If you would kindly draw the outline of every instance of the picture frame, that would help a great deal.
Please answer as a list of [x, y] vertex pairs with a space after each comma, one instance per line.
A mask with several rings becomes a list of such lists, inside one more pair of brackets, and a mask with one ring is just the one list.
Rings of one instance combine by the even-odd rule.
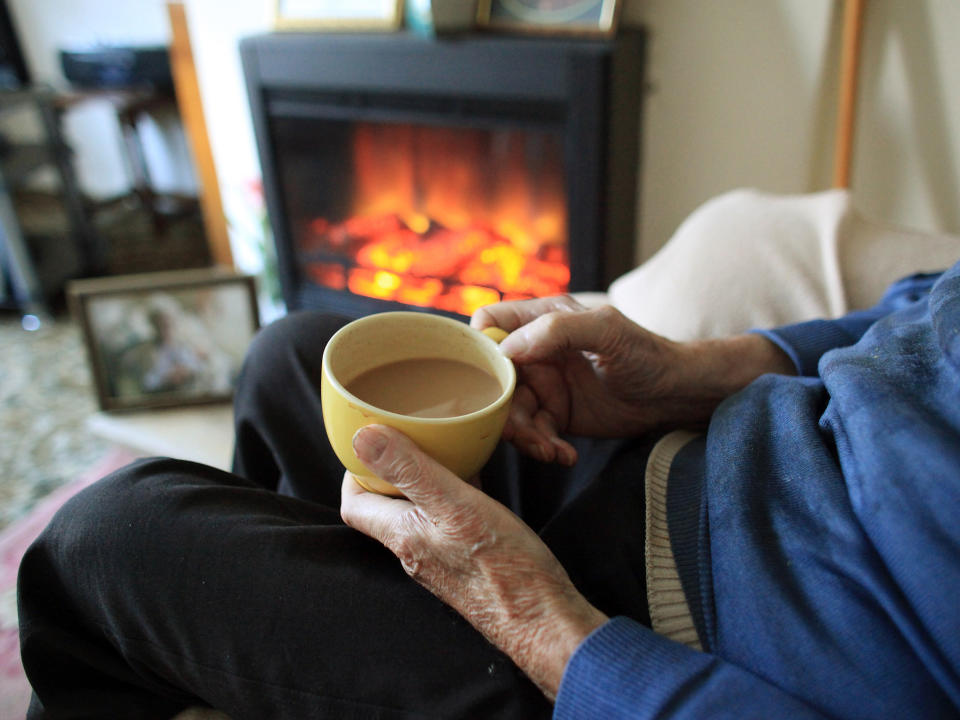
[[72, 281], [66, 289], [70, 312], [80, 326], [100, 410], [121, 411], [229, 402], [247, 349], [260, 326], [255, 278], [224, 269], [203, 269], [130, 275]]
[[403, 0], [350, 0], [346, 3], [342, 0], [274, 0], [274, 29], [285, 31], [311, 31], [315, 30], [336, 31], [398, 31], [403, 25]]
[[526, 33], [604, 37], [612, 36], [616, 32], [622, 8], [622, 0], [479, 0], [477, 11], [477, 26], [486, 29]]

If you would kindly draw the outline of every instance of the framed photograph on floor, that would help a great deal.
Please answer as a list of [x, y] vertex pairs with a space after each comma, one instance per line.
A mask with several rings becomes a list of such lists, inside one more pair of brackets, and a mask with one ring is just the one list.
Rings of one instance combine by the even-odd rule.
[[355, 31], [396, 30], [401, 27], [403, 16], [403, 0], [301, 0], [274, 0], [274, 27], [279, 30], [302, 30]]
[[131, 410], [229, 401], [247, 349], [260, 325], [254, 278], [225, 270], [207, 269], [133, 275], [74, 281], [67, 287], [71, 313], [81, 326], [99, 406], [104, 410]]
[[477, 24], [484, 28], [522, 32], [548, 34], [601, 36], [608, 36], [615, 33], [623, 0], [479, 0], [477, 15]]

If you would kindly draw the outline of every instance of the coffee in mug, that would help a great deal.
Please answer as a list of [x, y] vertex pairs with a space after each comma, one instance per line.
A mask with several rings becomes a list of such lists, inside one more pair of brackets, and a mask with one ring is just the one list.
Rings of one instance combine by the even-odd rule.
[[459, 321], [444, 316], [415, 312], [387, 312], [367, 316], [349, 323], [334, 334], [324, 350], [321, 383], [321, 398], [325, 428], [336, 455], [362, 486], [369, 490], [395, 496], [402, 495], [389, 483], [373, 475], [354, 454], [351, 440], [358, 429], [368, 424], [383, 424], [400, 430], [429, 455], [464, 480], [476, 474], [496, 447], [508, 414], [516, 380], [513, 364], [496, 347], [506, 332], [492, 328], [480, 332]]
[[349, 393], [376, 407], [395, 413], [424, 418], [450, 418], [478, 411], [494, 402], [502, 392], [500, 384], [492, 374], [474, 365], [457, 360], [426, 357], [391, 362], [364, 372], [345, 386]]

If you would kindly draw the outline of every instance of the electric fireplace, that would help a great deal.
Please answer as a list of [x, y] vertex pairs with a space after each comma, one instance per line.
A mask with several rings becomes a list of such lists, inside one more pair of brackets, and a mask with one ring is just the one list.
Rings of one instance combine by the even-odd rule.
[[462, 317], [491, 302], [602, 288], [631, 265], [634, 243], [643, 36], [631, 32], [609, 41], [482, 37], [430, 40], [405, 34], [353, 35], [267, 34], [243, 40], [241, 50], [283, 292], [288, 309], [322, 308], [356, 316], [387, 309], [419, 309]]

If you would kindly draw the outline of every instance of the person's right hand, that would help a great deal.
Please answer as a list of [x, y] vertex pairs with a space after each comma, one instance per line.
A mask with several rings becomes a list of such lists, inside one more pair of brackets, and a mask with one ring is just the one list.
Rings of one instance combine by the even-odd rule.
[[589, 310], [567, 295], [529, 300], [505, 302], [481, 308], [473, 315], [470, 325], [478, 329], [496, 325], [511, 334], [501, 342], [501, 351], [513, 360], [518, 370], [518, 384], [504, 436], [522, 451], [540, 460], [571, 465], [576, 461], [576, 450], [559, 435], [563, 433], [596, 437], [632, 437], [659, 428], [702, 426], [720, 401], [765, 371], [791, 372], [792, 366], [782, 364], [786, 358], [766, 339], [756, 334], [724, 340], [680, 344], [646, 330], [609, 305]]

